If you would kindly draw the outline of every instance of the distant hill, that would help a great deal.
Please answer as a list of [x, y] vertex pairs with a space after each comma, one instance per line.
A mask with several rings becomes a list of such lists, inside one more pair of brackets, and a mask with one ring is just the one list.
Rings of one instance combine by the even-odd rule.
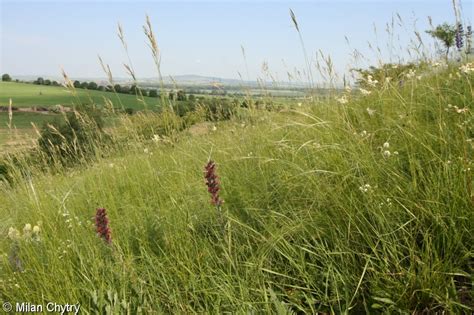
[[[173, 85], [175, 84], [183, 86], [200, 86], [204, 85], [209, 86], [216, 84], [231, 87], [259, 87], [259, 82], [255, 81], [246, 81], [235, 79], [190, 74], [188, 75], [164, 76], [163, 79], [164, 84], [169, 85]], [[62, 76], [46, 75], [12, 75], [12, 79], [17, 79], [25, 81], [33, 81], [40, 77], [46, 79], [55, 80], [59, 82], [63, 81]], [[302, 89], [307, 87], [307, 84], [303, 82], [299, 83], [291, 82], [266, 82], [266, 85], [273, 88], [293, 88]], [[104, 85], [108, 80], [104, 77], [72, 77], [71, 80], [88, 81], [93, 81]], [[160, 80], [156, 77], [150, 77], [148, 78], [138, 78], [138, 83], [151, 84], [158, 84]], [[113, 81], [123, 84], [131, 84], [134, 82], [130, 78], [116, 77]]]

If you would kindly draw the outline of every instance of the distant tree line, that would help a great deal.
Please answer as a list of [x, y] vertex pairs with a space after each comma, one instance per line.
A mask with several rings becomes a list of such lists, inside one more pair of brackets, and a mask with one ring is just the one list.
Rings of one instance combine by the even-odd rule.
[[[140, 96], [144, 96], [157, 98], [161, 96], [157, 89], [153, 88], [142, 88], [134, 84], [130, 85], [123, 85], [117, 84], [113, 85], [99, 85], [95, 82], [81, 82], [76, 80], [72, 83], [75, 88], [92, 90], [96, 90], [108, 92], [112, 92], [124, 94], [130, 94]], [[166, 95], [169, 99], [179, 101], [185, 101], [189, 99], [191, 102], [195, 99], [194, 95], [187, 96], [184, 90], [173, 91], [173, 90]]]
[[43, 79], [42, 77], [38, 77], [34, 82], [33, 80], [33, 84], [39, 85], [54, 86], [60, 86], [60, 84], [56, 81], [55, 80]]

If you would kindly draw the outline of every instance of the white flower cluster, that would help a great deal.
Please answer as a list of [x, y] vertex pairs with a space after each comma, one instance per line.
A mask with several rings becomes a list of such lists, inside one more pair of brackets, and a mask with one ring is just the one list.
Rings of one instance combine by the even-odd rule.
[[339, 97], [336, 96], [335, 99], [339, 104], [344, 105], [348, 103], [350, 99], [350, 95], [352, 92], [352, 87], [349, 85], [345, 85], [344, 88], [344, 93]]
[[410, 79], [415, 77], [416, 75], [416, 70], [410, 69], [409, 71], [405, 76]]
[[365, 184], [361, 186], [360, 185], [359, 189], [361, 192], [366, 193], [370, 192], [372, 189], [372, 188], [369, 184]]
[[[389, 149], [390, 147], [390, 146], [389, 142], [385, 142], [381, 148], [380, 147], [383, 157], [387, 159], [391, 157], [392, 153]], [[398, 155], [398, 152], [394, 150], [393, 155]]]
[[342, 105], [347, 104], [348, 102], [347, 96], [345, 95], [342, 96], [338, 98], [339, 97], [335, 97], [336, 101]]
[[459, 67], [459, 70], [463, 73], [468, 74], [472, 72], [474, 72], [474, 63], [467, 63]]
[[369, 116], [373, 116], [376, 112], [376, 110], [371, 109], [368, 107], [367, 106], [366, 110]]
[[359, 88], [360, 92], [364, 95], [370, 95], [371, 93], [371, 91], [366, 90], [362, 88]]
[[436, 61], [432, 60], [430, 63], [433, 68], [435, 68], [446, 67], [447, 65], [445, 61], [439, 60], [441, 61]]
[[444, 110], [449, 112], [450, 111], [455, 112], [459, 114], [464, 114], [468, 112], [470, 110], [466, 107], [462, 108], [460, 108], [457, 106], [453, 106], [452, 104], [448, 104], [446, 109]]
[[363, 130], [359, 135], [364, 138], [370, 136], [371, 134], [366, 131], [367, 130]]
[[65, 219], [65, 223], [67, 224], [68, 229], [72, 229], [74, 224], [78, 226], [82, 226], [84, 224], [78, 216], [71, 216], [67, 211], [62, 214]]
[[39, 241], [40, 239], [41, 226], [41, 222], [38, 222], [37, 225], [32, 226], [32, 225], [28, 223], [24, 225], [23, 232], [23, 236], [22, 236], [20, 231], [14, 227], [10, 227], [8, 231], [8, 238], [14, 241], [21, 240], [19, 239], [32, 240]]
[[386, 202], [380, 202], [379, 207], [380, 208], [384, 207], [385, 206], [391, 207], [392, 205], [391, 198], [386, 198]]
[[372, 80], [373, 76], [372, 78], [372, 75], [368, 75], [367, 78], [367, 84], [372, 87], [375, 87], [377, 85], [378, 81], [379, 80]]

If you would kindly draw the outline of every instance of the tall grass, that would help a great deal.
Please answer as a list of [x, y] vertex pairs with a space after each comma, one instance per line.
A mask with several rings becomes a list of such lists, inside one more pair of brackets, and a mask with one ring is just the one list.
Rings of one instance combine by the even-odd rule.
[[[10, 181], [1, 182], [0, 209], [0, 300], [12, 303], [26, 301], [37, 304], [53, 301], [57, 303], [80, 303], [82, 313], [108, 314], [165, 313], [386, 313], [468, 313], [473, 310], [474, 215], [473, 168], [473, 67], [449, 64], [442, 68], [414, 66], [402, 74], [402, 80], [367, 81], [365, 95], [356, 90], [344, 90], [344, 103], [331, 97], [271, 111], [239, 108], [228, 121], [219, 121], [203, 135], [193, 134], [186, 122], [172, 111], [124, 116], [118, 127], [108, 131], [111, 141], [96, 143], [94, 163], [84, 163], [74, 168], [48, 168], [29, 159], [17, 159]], [[219, 211], [210, 203], [202, 169], [210, 159], [217, 163], [222, 202]], [[106, 208], [111, 236], [110, 245], [96, 235], [93, 217], [96, 208]], [[25, 224], [38, 225], [40, 237], [17, 236], [10, 227], [21, 230]], [[331, 58], [321, 53], [321, 69], [335, 82]], [[153, 47], [154, 36], [148, 23], [145, 30], [159, 69], [159, 51]], [[221, 211], [226, 214], [225, 234], [222, 231]]]
[[[436, 312], [467, 313], [472, 307], [473, 218], [472, 165], [472, 76], [452, 67], [442, 72], [428, 73], [421, 81], [414, 78], [401, 87], [395, 84], [384, 89], [374, 88], [370, 96], [352, 96], [348, 104], [327, 103], [279, 113], [259, 111], [257, 120], [235, 120], [218, 124], [216, 130], [205, 136], [193, 136], [184, 131], [173, 143], [136, 139], [128, 152], [64, 174], [37, 175], [18, 182], [13, 189], [3, 184], [0, 211], [2, 236], [11, 226], [21, 229], [24, 224], [41, 221], [41, 242], [20, 239], [19, 254], [24, 270], [14, 271], [8, 259], [13, 247], [11, 239], [0, 239], [2, 253], [0, 292], [2, 300], [17, 301], [80, 303], [85, 313], [188, 312], [237, 312], [378, 313]], [[220, 238], [218, 215], [209, 202], [203, 179], [203, 167], [210, 155], [218, 164], [222, 187], [221, 194], [229, 221], [225, 241]], [[107, 246], [95, 235], [92, 217], [96, 207], [107, 207], [112, 231], [112, 246]], [[347, 115], [339, 115], [343, 105]], [[376, 112], [369, 115], [367, 106]]]

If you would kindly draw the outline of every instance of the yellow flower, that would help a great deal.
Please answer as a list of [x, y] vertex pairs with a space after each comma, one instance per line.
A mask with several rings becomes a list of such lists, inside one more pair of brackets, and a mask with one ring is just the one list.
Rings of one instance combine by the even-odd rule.
[[40, 227], [37, 225], [34, 226], [32, 232], [33, 230], [33, 234], [39, 234], [40, 232]]

